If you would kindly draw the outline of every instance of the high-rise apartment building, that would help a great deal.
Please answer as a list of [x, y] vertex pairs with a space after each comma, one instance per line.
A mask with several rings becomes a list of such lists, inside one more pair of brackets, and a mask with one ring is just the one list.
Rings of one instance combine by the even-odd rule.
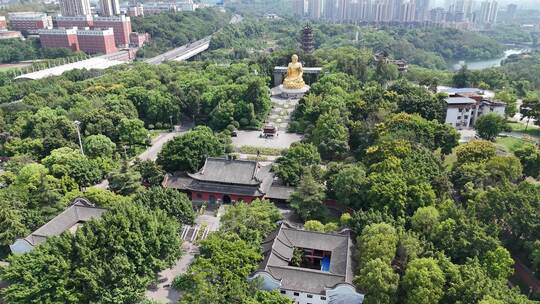
[[330, 20], [334, 20], [337, 8], [337, 0], [325, 0], [324, 3], [324, 15], [325, 19]]
[[64, 16], [80, 16], [91, 15], [91, 11], [90, 2], [89, 0], [60, 0], [60, 6], [61, 14]]
[[430, 0], [416, 0], [416, 6], [415, 17], [416, 21], [422, 22], [425, 21], [429, 20], [429, 14]]
[[310, 19], [312, 19], [317, 20], [321, 18], [322, 14], [323, 0], [309, 0], [308, 3], [308, 14]]
[[490, 25], [495, 23], [497, 18], [498, 9], [498, 5], [497, 1], [492, 0], [490, 1], [486, 1], [482, 2], [477, 20], [477, 23], [484, 25]]
[[401, 6], [400, 15], [401, 17], [399, 21], [407, 23], [416, 21], [415, 20], [415, 16], [416, 12], [415, 1], [413, 0], [404, 0]]
[[293, 12], [295, 16], [300, 17], [306, 16], [305, 15], [305, 0], [293, 0]]
[[100, 1], [101, 11], [101, 15], [104, 16], [115, 16], [120, 15], [120, 5], [119, 0], [102, 0]]

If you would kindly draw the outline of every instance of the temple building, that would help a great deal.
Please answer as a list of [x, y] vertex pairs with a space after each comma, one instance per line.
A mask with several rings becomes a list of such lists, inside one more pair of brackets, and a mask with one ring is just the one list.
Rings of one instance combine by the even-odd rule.
[[45, 242], [50, 237], [61, 235], [63, 232], [68, 231], [74, 234], [78, 228], [86, 222], [94, 219], [98, 219], [108, 210], [96, 206], [85, 198], [76, 198], [68, 208], [45, 224], [24, 238], [16, 239], [14, 243], [10, 247], [12, 254], [21, 254], [32, 251], [34, 247]]
[[262, 246], [263, 260], [256, 271], [248, 277], [248, 281], [257, 279], [261, 281], [261, 290], [278, 290], [284, 295], [292, 299], [295, 303], [304, 304], [361, 304], [365, 296], [358, 292], [352, 283], [353, 277], [353, 254], [354, 246], [348, 230], [344, 230], [338, 233], [324, 233], [297, 229], [286, 222], [282, 222], [278, 229], [267, 237]]
[[288, 200], [294, 189], [280, 184], [271, 171], [271, 164], [264, 165], [256, 161], [244, 160], [236, 160], [229, 158], [207, 158], [203, 167], [197, 173], [177, 173], [173, 175], [166, 175], [162, 185], [166, 187], [180, 190], [188, 194], [193, 202], [207, 202], [211, 204], [218, 203], [228, 204], [241, 201], [250, 202], [257, 198], [265, 198], [274, 201], [279, 201], [284, 202]]

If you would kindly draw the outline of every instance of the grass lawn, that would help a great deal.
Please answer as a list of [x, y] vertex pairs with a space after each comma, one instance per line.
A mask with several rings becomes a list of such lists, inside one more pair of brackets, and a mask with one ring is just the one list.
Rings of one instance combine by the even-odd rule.
[[514, 133], [515, 132], [521, 133], [540, 138], [540, 127], [537, 126], [532, 124], [527, 127], [527, 130], [525, 130], [526, 126], [524, 124], [518, 123], [508, 123], [508, 124]]
[[511, 137], [498, 137], [496, 141], [497, 146], [501, 147], [502, 148], [506, 151], [510, 153], [512, 153], [521, 148], [527, 144], [532, 144], [534, 143], [523, 139], [522, 139]]

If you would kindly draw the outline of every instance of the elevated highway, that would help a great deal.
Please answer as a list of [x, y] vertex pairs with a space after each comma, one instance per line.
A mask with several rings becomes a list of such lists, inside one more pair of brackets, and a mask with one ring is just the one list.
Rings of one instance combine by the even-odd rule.
[[207, 37], [192, 43], [187, 44], [169, 51], [165, 53], [159, 55], [145, 60], [146, 63], [153, 64], [159, 64], [165, 61], [172, 61], [170, 60], [181, 61], [186, 60], [195, 56], [203, 52], [208, 49], [210, 44], [211, 36], [207, 36]]

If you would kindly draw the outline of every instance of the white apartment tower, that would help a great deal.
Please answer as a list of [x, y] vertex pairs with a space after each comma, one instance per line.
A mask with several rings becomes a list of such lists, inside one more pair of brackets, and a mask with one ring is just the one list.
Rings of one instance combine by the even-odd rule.
[[64, 16], [82, 16], [91, 15], [90, 1], [88, 0], [60, 0], [60, 6], [61, 14]]
[[323, 5], [323, 0], [309, 0], [308, 3], [308, 13], [310, 18], [313, 19], [317, 20], [321, 18], [322, 9]]
[[304, 17], [305, 15], [305, 0], [294, 0], [293, 3], [293, 12], [295, 16]]
[[493, 24], [496, 22], [498, 9], [498, 5], [497, 1], [492, 0], [490, 1], [485, 1], [481, 3], [481, 6], [478, 18], [478, 23], [483, 24]]

